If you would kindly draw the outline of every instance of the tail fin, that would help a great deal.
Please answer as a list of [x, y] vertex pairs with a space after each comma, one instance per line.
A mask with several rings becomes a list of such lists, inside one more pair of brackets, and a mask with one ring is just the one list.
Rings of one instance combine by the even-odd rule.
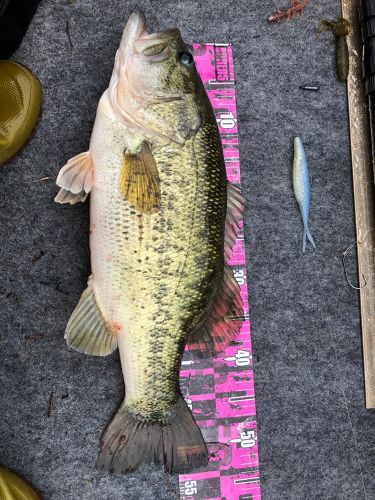
[[303, 253], [305, 253], [306, 245], [306, 236], [315, 250], [316, 249], [316, 245], [308, 227], [307, 223], [304, 224], [303, 243]]
[[97, 464], [97, 470], [109, 471], [118, 474], [124, 474], [135, 470], [143, 463], [153, 462], [157, 464], [163, 464], [168, 472], [177, 473], [187, 473], [202, 466], [206, 466], [208, 462], [208, 455], [207, 448], [199, 428], [195, 422], [192, 415], [185, 402], [181, 397], [174, 406], [166, 419], [162, 422], [140, 420], [123, 404], [106, 430], [102, 438], [102, 447]]

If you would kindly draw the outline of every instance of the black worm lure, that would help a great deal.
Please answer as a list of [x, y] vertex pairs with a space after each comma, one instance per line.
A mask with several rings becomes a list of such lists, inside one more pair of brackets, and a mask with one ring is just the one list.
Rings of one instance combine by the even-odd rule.
[[350, 34], [352, 30], [351, 26], [348, 20], [344, 18], [341, 18], [337, 21], [321, 20], [320, 25], [320, 31], [331, 30], [334, 34], [336, 38], [336, 62], [337, 74], [340, 81], [346, 81], [348, 76], [349, 70], [349, 54], [346, 36]]

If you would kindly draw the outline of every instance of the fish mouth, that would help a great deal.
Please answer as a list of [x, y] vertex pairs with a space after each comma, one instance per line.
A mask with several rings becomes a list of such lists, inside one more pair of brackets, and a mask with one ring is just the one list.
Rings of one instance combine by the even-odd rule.
[[146, 18], [142, 11], [134, 11], [130, 16], [124, 30], [120, 46], [120, 50], [124, 63], [129, 60], [130, 57], [136, 54], [141, 54], [150, 49], [150, 48], [159, 44], [167, 44], [169, 40], [181, 37], [179, 29], [174, 28], [159, 32], [151, 33], [147, 33]]
[[134, 11], [130, 16], [124, 30], [119, 49], [120, 54], [122, 57], [122, 62], [124, 66], [128, 60], [130, 56], [134, 54], [134, 42], [144, 35], [147, 34], [146, 29], [146, 20], [143, 12], [139, 11]]

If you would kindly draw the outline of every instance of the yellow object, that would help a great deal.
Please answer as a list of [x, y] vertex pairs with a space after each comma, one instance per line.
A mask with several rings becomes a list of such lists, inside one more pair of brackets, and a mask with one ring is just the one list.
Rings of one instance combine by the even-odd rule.
[[30, 486], [22, 479], [19, 476], [0, 465], [0, 500], [41, 500], [42, 497], [36, 493], [34, 489]]
[[157, 166], [153, 155], [148, 145], [143, 143], [140, 151], [136, 154], [125, 153], [120, 174], [119, 183], [120, 192], [124, 197], [132, 205], [141, 213], [147, 213], [149, 214], [158, 212], [160, 208], [160, 181]]
[[5, 163], [17, 153], [22, 147], [30, 136], [35, 126], [40, 112], [41, 102], [41, 87], [39, 82], [32, 72], [24, 66], [18, 63], [11, 61], [0, 61], [0, 165]]

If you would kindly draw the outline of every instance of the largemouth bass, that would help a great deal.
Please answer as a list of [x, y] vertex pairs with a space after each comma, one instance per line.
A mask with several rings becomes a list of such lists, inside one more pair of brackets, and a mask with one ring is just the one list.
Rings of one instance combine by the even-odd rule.
[[92, 275], [67, 325], [65, 337], [69, 346], [83, 353], [104, 356], [119, 348], [125, 386], [125, 400], [103, 435], [97, 468], [121, 474], [135, 469], [143, 462], [163, 463], [169, 472], [186, 472], [207, 464], [208, 454], [203, 437], [179, 391], [179, 366], [185, 344], [190, 341], [207, 351], [220, 351], [239, 332], [240, 322], [235, 318], [244, 314], [239, 287], [227, 263], [231, 256], [243, 210], [243, 199], [237, 187], [228, 184], [216, 120], [195, 65], [190, 49], [183, 41], [178, 29], [151, 34], [147, 34], [144, 15], [136, 11], [129, 18], [116, 57], [111, 82], [99, 102], [89, 150], [69, 160], [59, 173], [57, 183], [61, 188], [55, 200], [60, 203], [76, 203], [84, 200], [90, 192], [90, 242]]

